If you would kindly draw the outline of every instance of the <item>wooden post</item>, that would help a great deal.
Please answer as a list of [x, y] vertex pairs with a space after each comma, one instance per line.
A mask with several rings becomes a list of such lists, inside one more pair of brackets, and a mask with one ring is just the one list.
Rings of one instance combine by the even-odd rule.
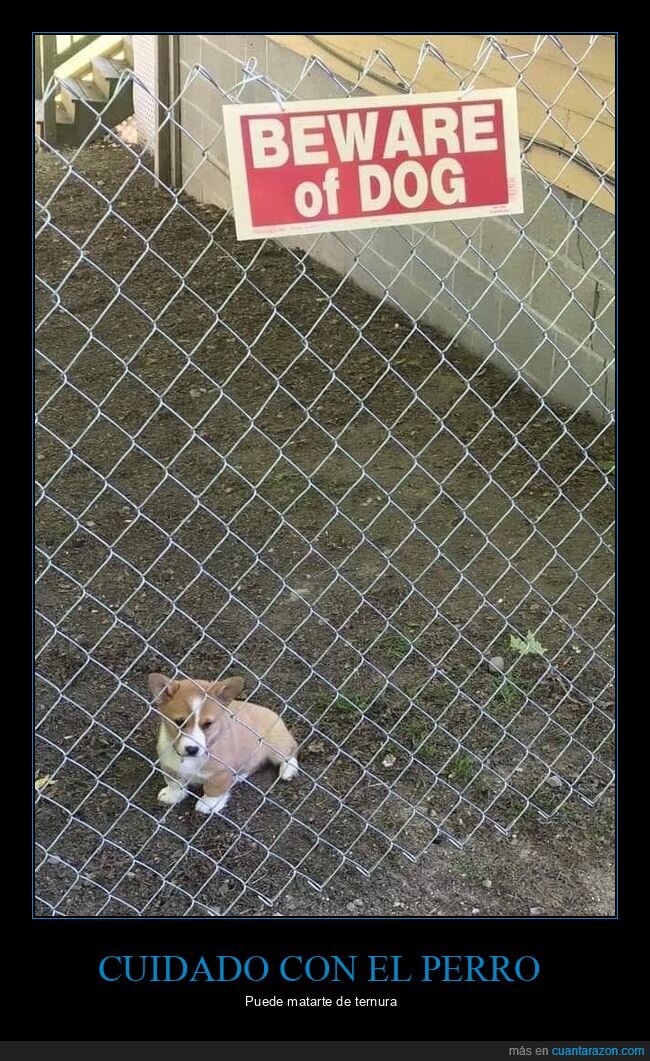
[[171, 150], [171, 125], [168, 116], [171, 99], [170, 80], [170, 36], [161, 34], [156, 37], [157, 47], [156, 62], [158, 90], [157, 115], [157, 131], [155, 145], [155, 173], [159, 181], [169, 187], [172, 183]]
[[42, 69], [41, 56], [41, 35], [35, 34], [33, 39], [34, 51], [34, 85], [35, 99], [42, 100], [43, 94]]
[[52, 34], [44, 34], [40, 36], [41, 50], [41, 72], [43, 97], [43, 138], [46, 143], [52, 146], [56, 146], [56, 108], [55, 93], [51, 92], [46, 99], [44, 91], [54, 74], [56, 66], [56, 36]]
[[182, 181], [181, 134], [181, 106], [179, 96], [181, 88], [180, 57], [180, 40], [179, 35], [175, 34], [170, 37], [170, 90], [171, 100], [175, 102], [172, 111], [173, 123], [171, 129], [171, 186], [177, 189], [181, 187]]

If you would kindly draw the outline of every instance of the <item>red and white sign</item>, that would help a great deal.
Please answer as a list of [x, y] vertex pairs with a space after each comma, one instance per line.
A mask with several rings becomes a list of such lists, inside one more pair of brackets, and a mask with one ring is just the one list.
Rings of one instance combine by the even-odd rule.
[[354, 99], [223, 106], [237, 236], [240, 240], [274, 236], [421, 223], [523, 212], [516, 88], [505, 88], [463, 93], [440, 93]]

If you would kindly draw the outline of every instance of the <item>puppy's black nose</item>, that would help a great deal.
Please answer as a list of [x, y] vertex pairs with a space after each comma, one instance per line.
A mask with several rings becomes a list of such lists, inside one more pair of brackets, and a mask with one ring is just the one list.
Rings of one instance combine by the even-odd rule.
[[189, 756], [193, 756], [197, 755], [199, 750], [197, 746], [188, 746], [185, 750], [185, 754]]

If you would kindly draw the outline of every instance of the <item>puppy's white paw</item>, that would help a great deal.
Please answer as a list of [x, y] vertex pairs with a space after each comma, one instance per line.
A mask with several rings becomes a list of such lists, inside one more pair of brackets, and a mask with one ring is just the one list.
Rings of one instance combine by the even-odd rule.
[[158, 801], [166, 805], [170, 806], [180, 802], [188, 795], [187, 790], [177, 785], [169, 785], [160, 790], [157, 797]]
[[204, 814], [216, 813], [222, 810], [228, 802], [230, 793], [225, 793], [221, 795], [213, 797], [204, 796], [197, 800], [196, 808], [197, 812]]
[[298, 772], [298, 764], [296, 756], [291, 758], [281, 764], [279, 768], [278, 775], [280, 779], [288, 781], [295, 777]]

